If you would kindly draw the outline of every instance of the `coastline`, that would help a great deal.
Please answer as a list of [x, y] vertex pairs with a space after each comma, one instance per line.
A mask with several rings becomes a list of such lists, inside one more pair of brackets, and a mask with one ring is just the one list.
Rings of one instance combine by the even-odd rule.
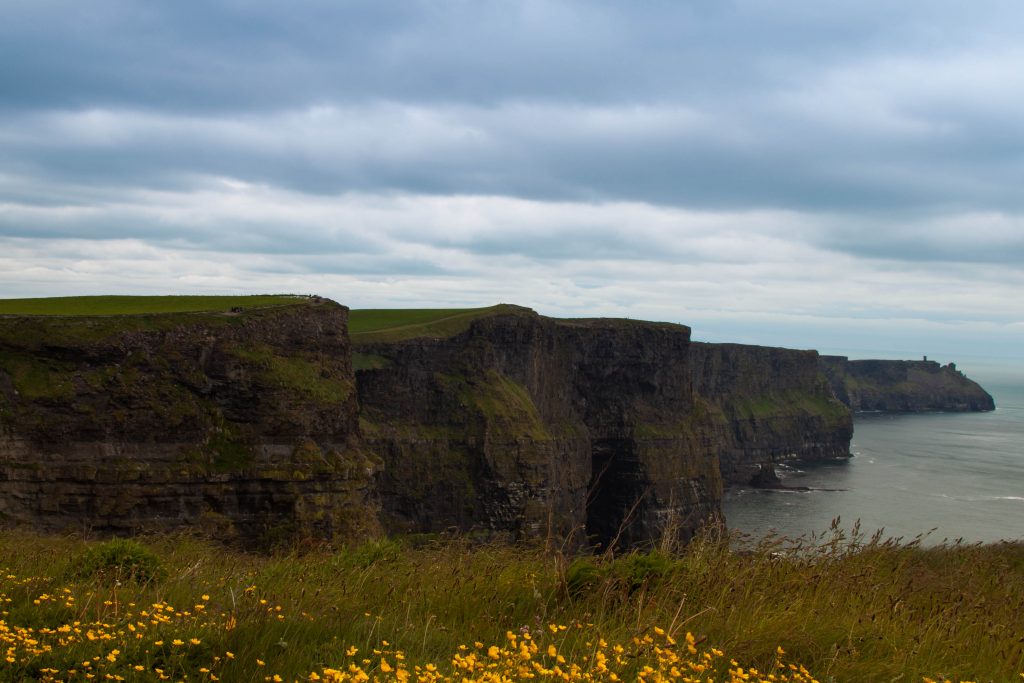
[[778, 470], [786, 487], [807, 487], [811, 491], [742, 488], [727, 490], [722, 505], [728, 527], [760, 538], [773, 532], [792, 537], [824, 532], [836, 516], [847, 529], [859, 520], [866, 533], [884, 528], [884, 535], [908, 540], [922, 534], [924, 545], [937, 545], [960, 538], [969, 543], [1024, 539], [1024, 498], [1016, 485], [1024, 471], [1024, 457], [1019, 444], [1024, 442], [1024, 363], [995, 359], [972, 359], [962, 364], [964, 371], [994, 396], [996, 410], [983, 413], [903, 413], [855, 412], [851, 460], [837, 463], [793, 463]]

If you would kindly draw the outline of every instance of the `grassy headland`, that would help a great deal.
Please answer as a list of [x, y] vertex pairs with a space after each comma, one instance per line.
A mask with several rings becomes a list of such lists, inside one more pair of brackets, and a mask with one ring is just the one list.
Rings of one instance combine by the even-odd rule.
[[466, 330], [473, 321], [482, 317], [528, 312], [526, 308], [505, 304], [501, 304], [490, 307], [465, 309], [354, 309], [349, 312], [349, 332], [354, 344], [377, 342], [392, 342], [421, 337], [447, 338]]
[[131, 315], [146, 314], [226, 311], [234, 307], [249, 308], [260, 308], [292, 304], [305, 301], [306, 297], [291, 295], [187, 296], [87, 296], [15, 299], [0, 299], [0, 315], [71, 316]]
[[317, 548], [273, 556], [242, 555], [187, 538], [150, 539], [142, 546], [5, 532], [0, 535], [0, 631], [7, 655], [0, 667], [2, 680], [85, 680], [85, 674], [120, 676], [120, 680], [368, 680], [396, 681], [479, 680], [502, 673], [510, 680], [563, 681], [672, 680], [711, 681], [827, 681], [1018, 680], [1024, 664], [1020, 616], [1024, 611], [1024, 544], [927, 548], [836, 536], [819, 545], [768, 543], [738, 553], [712, 533], [682, 551], [570, 560], [538, 549], [506, 546], [473, 546], [458, 540], [423, 545], [381, 540], [341, 551]]

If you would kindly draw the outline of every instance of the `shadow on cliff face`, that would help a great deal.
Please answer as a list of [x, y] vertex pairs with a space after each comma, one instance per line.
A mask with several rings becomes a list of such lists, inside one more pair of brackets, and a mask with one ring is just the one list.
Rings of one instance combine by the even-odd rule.
[[592, 447], [592, 478], [589, 486], [586, 507], [587, 543], [597, 551], [611, 550], [616, 551], [630, 547], [641, 541], [649, 541], [642, 529], [644, 506], [651, 488], [645, 484], [641, 465], [635, 456], [634, 442], [630, 439], [610, 438], [595, 441]]

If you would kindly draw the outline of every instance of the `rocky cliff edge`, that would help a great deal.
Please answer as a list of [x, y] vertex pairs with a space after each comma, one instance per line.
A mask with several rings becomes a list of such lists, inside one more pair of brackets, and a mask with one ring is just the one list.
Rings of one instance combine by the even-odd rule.
[[840, 356], [822, 356], [819, 361], [835, 395], [854, 411], [909, 412], [945, 411], [950, 412], [986, 411], [995, 409], [994, 399], [981, 386], [958, 371], [953, 363], [943, 365], [926, 359], [919, 361], [895, 360], [853, 360]]
[[194, 528], [212, 536], [245, 543], [265, 544], [301, 536], [355, 535], [379, 532], [372, 478], [379, 463], [359, 444], [356, 392], [346, 325], [348, 309], [326, 300], [310, 299], [287, 305], [241, 311], [84, 317], [4, 317], [0, 322], [0, 522], [51, 530], [80, 530], [119, 534]]
[[355, 311], [350, 336], [348, 308], [310, 297], [263, 308], [192, 313], [77, 317], [9, 316], [0, 318], [0, 523], [63, 531], [77, 529], [119, 534], [184, 529], [256, 546], [287, 540], [455, 530], [602, 548], [654, 543], [668, 535], [685, 541], [706, 521], [719, 519], [722, 485], [747, 484], [780, 460], [848, 458], [852, 424], [849, 406], [863, 410], [988, 409], [992, 398], [952, 367], [930, 363], [854, 361], [788, 349], [692, 342], [686, 326], [617, 319], [554, 320], [516, 306], [442, 312]]

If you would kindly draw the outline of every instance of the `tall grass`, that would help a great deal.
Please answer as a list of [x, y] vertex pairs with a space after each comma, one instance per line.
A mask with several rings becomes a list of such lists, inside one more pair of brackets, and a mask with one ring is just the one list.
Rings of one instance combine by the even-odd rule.
[[[509, 632], [542, 634], [549, 624], [580, 625], [558, 635], [558, 649], [569, 657], [593, 655], [594, 632], [611, 643], [628, 643], [659, 626], [677, 640], [692, 632], [701, 646], [715, 646], [745, 665], [771, 670], [782, 647], [788, 660], [803, 664], [821, 681], [919, 681], [926, 676], [939, 680], [1017, 681], [1024, 668], [1024, 548], [1022, 544], [919, 546], [834, 530], [828, 536], [798, 543], [774, 538], [754, 545], [711, 531], [680, 551], [669, 549], [618, 557], [570, 558], [529, 547], [478, 546], [457, 539], [418, 545], [383, 539], [352, 548], [307, 550], [272, 556], [245, 555], [187, 537], [147, 539], [142, 545], [162, 563], [160, 569], [112, 581], [110, 572], [82, 570], [99, 555], [94, 541], [10, 532], [0, 534], [0, 609], [7, 628], [55, 629], [66, 623], [103, 623], [120, 632], [148, 605], [171, 605], [173, 618], [117, 655], [142, 661], [148, 675], [163, 662], [200, 681], [200, 670], [216, 660], [221, 681], [261, 681], [272, 672], [286, 680], [305, 679], [309, 672], [343, 663], [350, 646], [369, 653], [383, 641], [413, 662], [450, 662], [460, 646], [505, 642]], [[106, 653], [102, 642], [86, 641], [36, 657], [32, 664], [0, 661], [1, 680], [18, 680], [48, 666], [60, 671]]]

